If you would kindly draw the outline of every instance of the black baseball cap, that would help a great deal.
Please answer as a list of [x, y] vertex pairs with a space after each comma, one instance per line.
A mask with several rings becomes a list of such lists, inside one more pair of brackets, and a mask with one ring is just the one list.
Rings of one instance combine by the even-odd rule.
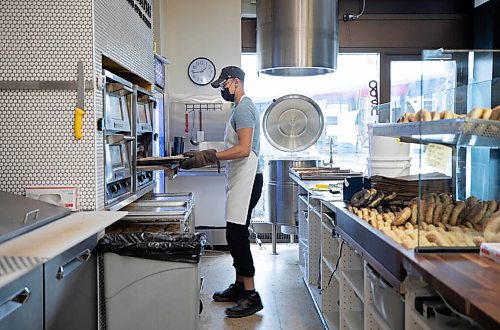
[[236, 78], [241, 79], [239, 80], [244, 81], [245, 74], [243, 70], [240, 68], [236, 66], [227, 66], [222, 69], [219, 78], [211, 83], [212, 88], [217, 88], [227, 80], [229, 79]]

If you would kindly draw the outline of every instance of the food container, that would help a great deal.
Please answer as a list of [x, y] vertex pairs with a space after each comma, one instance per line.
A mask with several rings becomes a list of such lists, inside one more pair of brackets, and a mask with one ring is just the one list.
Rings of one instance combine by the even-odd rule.
[[411, 158], [406, 156], [396, 157], [371, 157], [367, 158], [368, 162], [368, 174], [370, 177], [375, 175], [379, 175], [387, 177], [395, 177], [406, 176], [410, 174]]

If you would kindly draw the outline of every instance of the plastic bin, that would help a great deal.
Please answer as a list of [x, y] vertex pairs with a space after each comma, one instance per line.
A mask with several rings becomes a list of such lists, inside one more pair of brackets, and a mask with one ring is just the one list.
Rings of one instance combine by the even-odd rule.
[[410, 174], [411, 162], [411, 157], [372, 157], [367, 159], [368, 161], [368, 174], [370, 177], [375, 175], [379, 175], [389, 177], [395, 177], [406, 176]]
[[388, 284], [370, 267], [365, 267], [372, 290], [373, 302], [375, 308], [378, 313], [387, 323], [393, 330], [404, 329], [404, 303], [401, 295], [392, 287]]
[[107, 234], [98, 242], [98, 251], [103, 254], [104, 286], [104, 297], [106, 321], [107, 330], [120, 329], [197, 329], [200, 310], [200, 280], [198, 266], [200, 255], [203, 251], [204, 235], [199, 233], [195, 234], [143, 233], [121, 233]]
[[391, 137], [375, 136], [371, 135], [369, 142], [369, 157], [409, 157], [410, 145], [407, 143], [400, 142], [399, 138]]

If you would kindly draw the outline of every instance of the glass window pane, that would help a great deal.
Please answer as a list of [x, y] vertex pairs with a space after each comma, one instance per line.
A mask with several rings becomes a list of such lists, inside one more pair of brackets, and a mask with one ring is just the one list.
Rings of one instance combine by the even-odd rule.
[[[378, 100], [379, 68], [379, 54], [366, 53], [339, 54], [337, 71], [331, 74], [302, 77], [281, 77], [257, 74], [257, 59], [256, 54], [242, 54], [242, 67], [246, 74], [245, 81], [245, 92], [256, 104], [263, 114], [273, 100], [289, 94], [300, 94], [312, 98], [322, 109], [325, 121], [325, 128], [317, 143], [303, 152], [298, 153], [294, 156], [323, 156], [327, 162], [329, 158], [330, 141], [333, 141], [333, 160], [336, 166], [362, 171], [366, 170], [366, 160], [368, 148], [368, 140], [367, 123], [374, 122], [377, 118], [371, 110], [374, 97]], [[263, 156], [290, 156], [290, 153], [284, 153], [272, 147], [262, 135], [261, 142], [261, 152]], [[375, 88], [369, 88], [370, 80], [372, 84]]]

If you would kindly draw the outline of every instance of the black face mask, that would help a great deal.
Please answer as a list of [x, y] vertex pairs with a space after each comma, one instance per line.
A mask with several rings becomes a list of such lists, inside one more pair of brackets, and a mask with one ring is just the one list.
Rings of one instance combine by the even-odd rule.
[[231, 94], [228, 87], [225, 88], [221, 90], [221, 95], [224, 100], [230, 102], [234, 102], [235, 98], [235, 94]]

